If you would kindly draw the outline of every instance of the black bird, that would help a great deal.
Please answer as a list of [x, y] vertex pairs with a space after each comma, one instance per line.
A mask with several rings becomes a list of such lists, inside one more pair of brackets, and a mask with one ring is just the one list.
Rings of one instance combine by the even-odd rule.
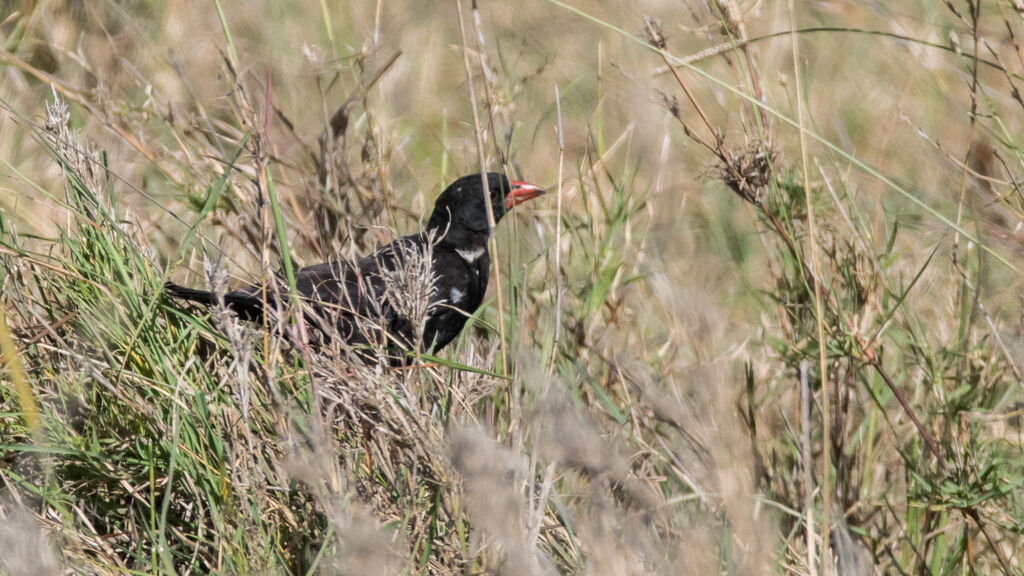
[[[482, 303], [489, 281], [490, 257], [486, 246], [490, 233], [480, 174], [473, 174], [456, 180], [441, 193], [423, 232], [402, 237], [373, 253], [354, 262], [335, 260], [302, 268], [295, 273], [296, 288], [305, 303], [306, 317], [328, 337], [336, 333], [350, 346], [361, 347], [373, 343], [406, 350], [439, 351], [459, 334], [467, 319]], [[536, 185], [509, 179], [499, 173], [487, 173], [488, 194], [496, 223], [514, 206], [543, 194], [544, 190]], [[274, 285], [281, 285], [281, 281], [267, 284], [266, 294], [261, 283], [223, 295], [224, 305], [244, 319], [257, 321], [263, 318], [265, 304], [272, 315], [281, 301]], [[210, 306], [218, 301], [213, 292], [187, 288], [168, 282], [164, 287], [170, 295]], [[434, 279], [433, 290], [423, 279], [428, 268]], [[415, 330], [419, 321], [422, 331]]]

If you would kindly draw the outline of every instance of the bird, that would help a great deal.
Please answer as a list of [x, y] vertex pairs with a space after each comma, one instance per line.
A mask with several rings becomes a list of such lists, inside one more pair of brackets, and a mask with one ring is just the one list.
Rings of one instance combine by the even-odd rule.
[[[488, 286], [491, 259], [486, 245], [491, 233], [481, 175], [477, 172], [454, 180], [439, 196], [423, 231], [401, 237], [371, 254], [353, 261], [338, 258], [299, 269], [294, 275], [296, 289], [306, 316], [322, 335], [342, 338], [347, 345], [373, 357], [367, 350], [386, 349], [393, 365], [409, 352], [437, 353], [458, 336], [466, 322], [482, 303]], [[214, 292], [189, 288], [168, 282], [164, 289], [170, 296], [210, 307], [221, 304], [245, 320], [257, 322], [278, 310], [288, 297], [283, 282], [261, 282], [223, 295], [221, 301]], [[511, 208], [546, 193], [542, 187], [522, 181], [508, 179], [503, 173], [486, 173], [487, 194], [496, 225]]]

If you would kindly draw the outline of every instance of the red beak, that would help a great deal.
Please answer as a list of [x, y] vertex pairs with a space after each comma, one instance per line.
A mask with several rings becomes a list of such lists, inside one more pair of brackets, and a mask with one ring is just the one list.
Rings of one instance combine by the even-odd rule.
[[545, 193], [544, 189], [535, 185], [521, 181], [514, 180], [510, 180], [511, 191], [506, 198], [506, 208], [510, 209], [522, 203], [537, 197]]

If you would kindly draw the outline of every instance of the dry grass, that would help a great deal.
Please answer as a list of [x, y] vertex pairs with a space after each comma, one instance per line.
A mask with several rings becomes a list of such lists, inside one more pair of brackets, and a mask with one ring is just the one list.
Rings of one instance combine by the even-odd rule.
[[[0, 2], [0, 349], [5, 350], [0, 376], [0, 565], [5, 573], [680, 574], [943, 574], [1021, 572], [1024, 559], [1022, 432], [1022, 147], [1023, 21], [1011, 5], [960, 3], [830, 4], [733, 2], [564, 5], [554, 0], [518, 6], [490, 3], [464, 15], [482, 129], [474, 131], [455, 4]], [[187, 309], [160, 294], [165, 279], [223, 289], [331, 258], [353, 258], [416, 228], [446, 181], [478, 170], [478, 143], [489, 162], [562, 193], [510, 214], [497, 234], [503, 304], [486, 305], [442, 357], [423, 356], [400, 368], [366, 361], [338, 340], [315, 347], [297, 302], [286, 302], [264, 323], [244, 323], [225, 311]], [[391, 277], [412, 317], [423, 316], [433, 281], [417, 265]]]

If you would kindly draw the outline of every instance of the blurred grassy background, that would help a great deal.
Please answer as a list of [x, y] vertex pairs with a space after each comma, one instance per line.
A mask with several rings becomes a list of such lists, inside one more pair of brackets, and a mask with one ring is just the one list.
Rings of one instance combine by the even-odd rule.
[[[0, 299], [25, 378], [18, 378], [7, 350], [0, 398], [0, 510], [9, 519], [0, 541], [11, 574], [31, 566], [91, 573], [658, 573], [931, 574], [1021, 572], [1024, 557], [1024, 467], [1021, 463], [1022, 254], [1021, 134], [1024, 13], [1009, 2], [795, 2], [787, 2], [484, 3], [464, 17], [484, 130], [474, 132], [455, 3], [0, 1]], [[480, 136], [493, 169], [507, 153], [513, 172], [553, 193], [511, 215], [498, 232], [508, 331], [500, 336], [493, 302], [446, 357], [454, 366], [395, 371], [303, 356], [253, 327], [189, 312], [159, 296], [164, 278], [202, 287], [216, 267], [238, 285], [279, 270], [281, 248], [266, 206], [282, 210], [292, 260], [309, 265], [335, 254], [361, 254], [413, 229], [453, 177], [478, 171], [475, 138]], [[512, 353], [511, 380], [467, 371], [502, 372], [496, 343], [504, 336]], [[658, 19], [669, 57], [654, 52], [647, 17]], [[348, 100], [343, 134], [325, 137], [331, 117]], [[763, 127], [750, 100], [761, 92], [768, 109]], [[557, 86], [565, 150], [560, 174]], [[47, 108], [57, 97], [69, 104], [68, 117]], [[808, 135], [802, 157], [799, 104]], [[795, 57], [790, 23], [801, 30]]]

